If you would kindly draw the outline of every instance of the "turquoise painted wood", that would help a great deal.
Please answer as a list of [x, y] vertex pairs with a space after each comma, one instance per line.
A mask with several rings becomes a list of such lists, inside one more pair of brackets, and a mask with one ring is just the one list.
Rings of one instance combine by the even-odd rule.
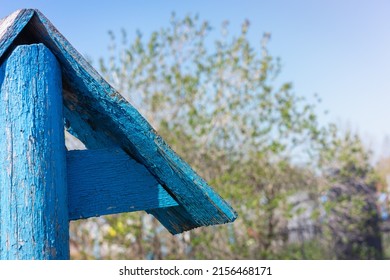
[[[87, 122], [87, 120], [84, 120], [81, 115], [74, 114], [71, 110], [64, 106], [64, 116], [66, 120], [65, 124], [67, 131], [80, 140], [82, 143], [87, 144], [88, 149], [95, 149], [114, 148], [118, 148], [118, 145], [110, 138], [106, 136], [103, 132], [94, 130]], [[65, 90], [64, 89], [64, 94], [67, 94]]]
[[11, 17], [0, 23], [0, 62], [18, 45], [22, 43], [44, 43], [56, 57], [59, 62], [62, 71], [63, 91], [63, 102], [66, 107], [65, 111], [66, 125], [69, 131], [84, 142], [88, 148], [95, 148], [118, 147], [139, 163], [143, 165], [156, 180], [178, 204], [177, 206], [151, 209], [146, 211], [152, 214], [173, 234], [201, 226], [219, 224], [235, 221], [237, 213], [185, 162], [173, 151], [132, 105], [125, 101], [86, 61], [69, 43], [47, 19], [38, 10], [21, 10]]
[[[169, 192], [178, 202], [180, 206], [167, 208], [163, 211], [160, 209], [148, 211], [158, 218], [161, 223], [172, 233], [179, 233], [196, 227], [215, 224], [220, 224], [234, 221], [237, 215], [230, 205], [225, 201], [184, 161], [172, 150], [133, 106], [129, 103], [99, 75], [38, 10], [31, 22], [35, 28], [45, 30], [49, 37], [36, 37], [35, 40], [43, 40], [57, 56], [63, 68], [65, 88], [64, 103], [72, 114], [84, 116], [83, 121], [89, 124], [97, 134], [108, 137], [136, 160], [144, 165]], [[78, 125], [69, 124], [79, 136], [84, 132], [77, 129]], [[88, 147], [88, 142], [84, 143]]]
[[3, 60], [0, 69], [0, 147], [0, 259], [69, 259], [69, 227], [67, 206], [66, 157], [64, 141], [62, 106], [62, 83], [60, 67], [55, 57], [42, 43], [38, 45], [25, 45], [16, 47], [7, 59]]
[[[10, 47], [14, 42], [16, 38], [21, 32], [34, 15], [34, 10], [28, 9], [20, 10], [16, 11], [10, 15], [6, 18], [0, 20], [0, 37], [6, 38], [6, 40], [0, 40], [0, 56], [3, 57], [3, 53], [9, 52], [14, 48]], [[1, 59], [0, 64], [1, 66]]]
[[124, 212], [130, 212], [165, 207], [178, 206], [178, 204], [156, 180], [143, 165], [139, 164], [120, 149], [101, 149], [97, 150], [75, 150], [67, 152], [67, 174], [69, 205], [69, 219], [71, 220]]

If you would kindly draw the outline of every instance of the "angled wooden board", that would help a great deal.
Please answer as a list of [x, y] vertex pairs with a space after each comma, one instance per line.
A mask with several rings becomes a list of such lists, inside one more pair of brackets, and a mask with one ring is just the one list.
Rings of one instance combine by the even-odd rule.
[[13, 42], [30, 20], [34, 14], [35, 14], [33, 10], [18, 10], [13, 13], [5, 18], [0, 20], [0, 59], [0, 63], [3, 58], [4, 53], [5, 53]]
[[[144, 165], [166, 191], [178, 202], [179, 206], [163, 208], [147, 211], [157, 217], [162, 224], [173, 234], [201, 226], [226, 223], [234, 221], [238, 215], [230, 205], [225, 201], [185, 162], [173, 151], [131, 104], [130, 104], [100, 76], [39, 11], [34, 10], [32, 18], [28, 9], [24, 14], [23, 20], [29, 19], [28, 23], [11, 43], [7, 43], [10, 49], [20, 43], [44, 43], [56, 56], [62, 68], [64, 90], [63, 95], [64, 103], [66, 107], [65, 116], [69, 121], [70, 131], [83, 140], [84, 144], [89, 148], [104, 148], [109, 144], [120, 147], [140, 164]], [[87, 137], [83, 128], [89, 127]], [[4, 48], [0, 52], [0, 56], [4, 54]], [[6, 41], [8, 35], [1, 39]]]
[[94, 150], [73, 150], [67, 152], [67, 173], [69, 220], [73, 220], [86, 218], [103, 215], [137, 211], [157, 208], [177, 206], [178, 204], [165, 190], [148, 171], [144, 166], [136, 162], [120, 149], [96, 149]]

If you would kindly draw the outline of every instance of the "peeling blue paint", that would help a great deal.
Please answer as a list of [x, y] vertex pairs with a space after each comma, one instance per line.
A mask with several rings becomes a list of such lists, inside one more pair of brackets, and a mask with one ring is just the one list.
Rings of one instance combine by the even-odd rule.
[[73, 220], [103, 215], [152, 209], [157, 208], [177, 206], [178, 204], [165, 190], [156, 180], [145, 167], [135, 161], [120, 149], [98, 149], [96, 150], [76, 150], [67, 152], [67, 178], [69, 194], [69, 219]]
[[175, 234], [201, 226], [220, 224], [234, 221], [238, 215], [230, 205], [225, 201], [184, 161], [173, 151], [133, 106], [124, 100], [86, 61], [38, 10], [22, 10], [10, 17], [0, 22], [0, 62], [5, 60], [9, 54], [21, 43], [26, 44], [43, 43], [56, 57], [62, 72], [62, 94], [64, 109], [64, 113], [69, 131], [77, 137], [90, 149], [119, 147], [147, 170], [162, 189], [177, 202], [177, 206], [149, 209], [148, 212], [154, 215], [171, 233]]
[[18, 46], [0, 66], [0, 147], [0, 160], [2, 168], [0, 168], [0, 259], [69, 259], [69, 229], [67, 205], [66, 166], [62, 108], [62, 87], [60, 67], [55, 57], [42, 43], [38, 45]]
[[[105, 81], [99, 75], [50, 23], [41, 13], [37, 12], [32, 21], [36, 26], [42, 23], [50, 38], [46, 38], [45, 42], [56, 55], [61, 64], [63, 72], [63, 78], [68, 92], [64, 96], [64, 103], [73, 115], [88, 116], [88, 123], [93, 125], [95, 132], [102, 140], [106, 134], [115, 144], [119, 146], [136, 160], [144, 165], [157, 180], [178, 202], [180, 206], [147, 211], [158, 218], [161, 223], [173, 234], [182, 232], [196, 227], [231, 222], [235, 220], [237, 216], [236, 212], [185, 162], [174, 152], [139, 113], [135, 108], [126, 101]], [[83, 131], [76, 131], [78, 126], [72, 127], [72, 122], [70, 125], [78, 135], [83, 134]], [[89, 137], [84, 144], [89, 147]], [[97, 143], [95, 138], [93, 145]]]

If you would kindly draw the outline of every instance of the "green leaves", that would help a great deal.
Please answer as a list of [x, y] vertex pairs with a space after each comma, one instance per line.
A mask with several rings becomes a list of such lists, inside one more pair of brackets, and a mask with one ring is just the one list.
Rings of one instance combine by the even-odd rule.
[[[244, 21], [238, 34], [230, 34], [228, 21], [222, 24], [220, 33], [198, 17], [189, 15], [180, 19], [173, 13], [169, 25], [146, 36], [138, 32], [132, 42], [128, 43], [127, 34], [123, 32], [121, 43], [111, 32], [110, 57], [108, 61], [99, 60], [101, 72], [118, 90], [140, 110], [170, 145], [206, 179], [224, 198], [229, 200], [239, 212], [239, 219], [229, 227], [205, 228], [190, 232], [187, 239], [179, 237], [172, 238], [165, 232], [153, 233], [159, 227], [154, 224], [148, 230], [143, 221], [144, 217], [127, 216], [110, 219], [111, 229], [106, 232], [112, 240], [120, 240], [120, 233], [134, 232], [133, 241], [128, 244], [142, 259], [150, 252], [159, 257], [159, 246], [167, 251], [165, 258], [297, 258], [325, 256], [329, 259], [329, 242], [318, 244], [312, 240], [298, 245], [288, 243], [290, 231], [298, 219], [320, 228], [325, 232], [322, 238], [326, 237], [326, 228], [322, 223], [324, 216], [344, 205], [344, 201], [330, 200], [320, 203], [326, 192], [334, 184], [349, 178], [374, 178], [369, 161], [370, 156], [359, 138], [350, 133], [341, 133], [336, 125], [319, 126], [316, 106], [321, 100], [315, 95], [313, 103], [294, 92], [293, 83], [278, 80], [281, 69], [280, 59], [271, 55], [268, 49], [270, 33], [264, 33], [260, 46], [254, 46], [248, 38], [249, 21]], [[355, 209], [361, 209], [364, 205], [354, 203]]]
[[[137, 34], [132, 44], [119, 46], [116, 42], [111, 42], [112, 50], [118, 54], [107, 63], [101, 62], [102, 72], [125, 96], [135, 104], [173, 148], [196, 168], [198, 172], [234, 204], [242, 205], [239, 215], [244, 222], [243, 226], [251, 230], [255, 236], [263, 236], [263, 239], [255, 238], [259, 256], [264, 256], [273, 250], [270, 246], [271, 240], [289, 215], [285, 215], [287, 200], [294, 189], [304, 189], [311, 172], [304, 172], [292, 164], [289, 157], [317, 127], [314, 106], [292, 92], [292, 84], [277, 82], [280, 71], [280, 60], [271, 56], [267, 48], [271, 35], [265, 32], [258, 50], [248, 40], [249, 20], [243, 23], [239, 34], [233, 36], [228, 32], [229, 26], [227, 22], [222, 24], [221, 37], [215, 34], [207, 21], [201, 21], [198, 17], [187, 16], [181, 19], [173, 14], [169, 26], [161, 29], [147, 37]], [[247, 246], [248, 242], [242, 240], [241, 246]], [[248, 247], [244, 251], [248, 254], [252, 250]], [[203, 241], [211, 236], [205, 233]], [[196, 246], [202, 246], [198, 241], [194, 241]], [[219, 235], [223, 239], [228, 237]]]

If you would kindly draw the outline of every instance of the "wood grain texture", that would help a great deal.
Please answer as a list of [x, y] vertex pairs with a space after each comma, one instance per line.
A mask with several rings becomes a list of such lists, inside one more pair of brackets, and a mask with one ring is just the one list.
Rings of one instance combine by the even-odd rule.
[[63, 124], [61, 91], [62, 87], [60, 66], [51, 52], [43, 44], [38, 45], [19, 46], [12, 53], [9, 58], [4, 61], [0, 68], [0, 146], [0, 161], [2, 167], [0, 171], [0, 259], [69, 259], [69, 228], [67, 204], [66, 162]]
[[114, 143], [112, 139], [103, 133], [104, 132], [94, 130], [86, 120], [84, 120], [82, 116], [77, 114], [74, 114], [71, 110], [64, 106], [64, 114], [66, 126], [67, 131], [71, 134], [77, 138], [83, 143], [88, 143], [88, 149], [112, 148], [116, 148], [119, 146]]
[[[111, 139], [136, 160], [144, 165], [156, 178], [159, 182], [176, 200], [180, 206], [169, 208], [165, 211], [159, 209], [148, 211], [158, 218], [171, 233], [179, 233], [196, 227], [230, 222], [234, 221], [237, 215], [230, 205], [225, 201], [185, 162], [173, 151], [131, 104], [130, 104], [102, 78], [52, 25], [41, 13], [37, 12], [37, 16], [30, 21], [36, 26], [41, 22], [51, 40], [47, 40], [47, 37], [41, 37], [57, 56], [63, 68], [65, 86], [67, 93], [64, 97], [64, 104], [72, 113], [83, 116], [85, 121], [91, 125], [98, 132], [103, 135], [108, 135]], [[77, 132], [82, 135], [82, 130]]]
[[20, 10], [16, 11], [4, 19], [0, 20], [0, 58], [6, 52], [17, 36], [18, 36], [34, 14], [34, 10], [28, 10]]
[[[19, 36], [19, 40], [32, 42], [42, 42], [55, 54], [62, 68], [64, 87], [63, 100], [67, 109], [66, 113], [72, 133], [84, 138], [83, 142], [88, 147], [105, 147], [107, 140], [120, 147], [138, 162], [144, 165], [156, 179], [180, 205], [175, 207], [163, 208], [147, 211], [157, 217], [162, 224], [173, 234], [201, 226], [225, 223], [234, 221], [237, 216], [236, 212], [185, 162], [173, 151], [131, 104], [130, 104], [101, 77], [53, 26], [39, 11], [34, 11], [34, 15]], [[90, 127], [88, 133], [94, 137], [83, 137], [85, 124]]]
[[75, 150], [67, 152], [67, 174], [69, 205], [69, 219], [73, 220], [109, 214], [114, 214], [124, 212], [130, 212], [165, 207], [178, 206], [177, 202], [167, 193], [145, 167], [135, 161], [120, 149], [103, 149], [99, 150]]

